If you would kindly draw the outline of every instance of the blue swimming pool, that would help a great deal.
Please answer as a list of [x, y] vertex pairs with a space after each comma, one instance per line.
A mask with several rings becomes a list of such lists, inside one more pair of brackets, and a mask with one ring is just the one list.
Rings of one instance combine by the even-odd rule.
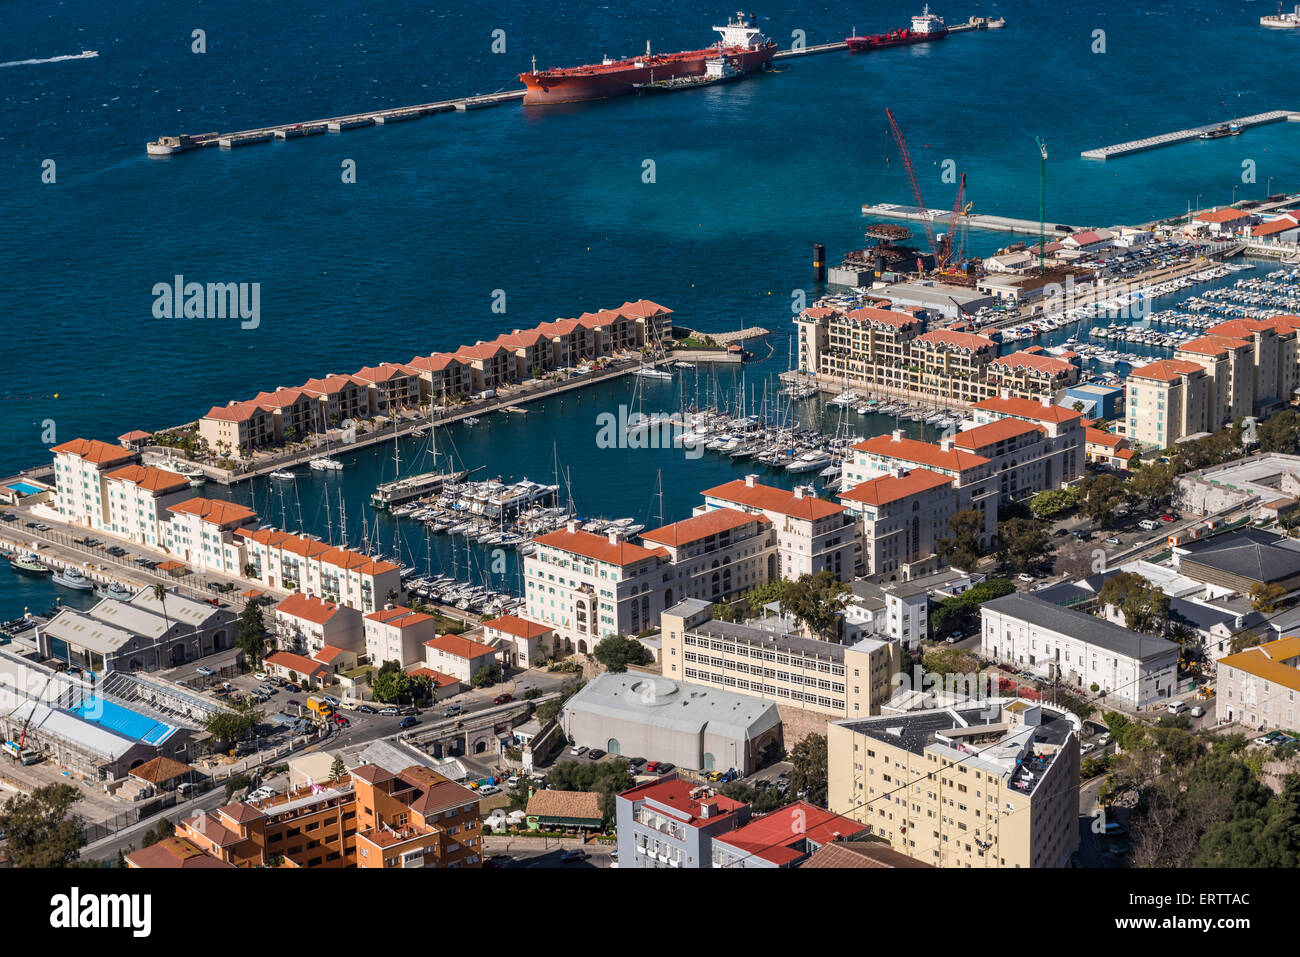
[[166, 740], [176, 729], [167, 725], [106, 700], [92, 697], [84, 699], [72, 712], [85, 720], [95, 723], [124, 736], [151, 745], [157, 745]]
[[5, 487], [24, 495], [31, 495], [41, 493], [44, 489], [22, 481], [11, 483]]

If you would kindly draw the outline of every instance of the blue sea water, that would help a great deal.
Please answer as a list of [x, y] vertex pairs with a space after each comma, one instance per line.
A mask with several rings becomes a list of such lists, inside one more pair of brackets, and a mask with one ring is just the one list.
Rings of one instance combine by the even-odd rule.
[[[1240, 198], [1299, 187], [1300, 126], [1285, 123], [1100, 164], [1078, 158], [1089, 147], [1276, 108], [1293, 108], [1299, 35], [1257, 26], [1271, 1], [1133, 4], [976, 0], [935, 6], [952, 23], [973, 14], [1006, 16], [1008, 28], [857, 57], [837, 53], [784, 61], [779, 73], [708, 90], [536, 111], [513, 105], [289, 142], [149, 159], [143, 144], [161, 134], [233, 130], [514, 87], [518, 71], [638, 52], [704, 46], [728, 7], [694, 0], [646, 5], [544, 1], [525, 4], [226, 2], [135, 3], [67, 0], [10, 8], [0, 43], [0, 64], [98, 49], [98, 58], [0, 67], [0, 281], [6, 324], [0, 422], [0, 473], [42, 461], [50, 420], [58, 441], [192, 421], [212, 405], [316, 376], [448, 348], [643, 296], [672, 307], [680, 323], [713, 332], [758, 324], [776, 330], [768, 360], [745, 374], [752, 389], [763, 371], [784, 371], [792, 291], [818, 292], [810, 277], [811, 243], [826, 242], [831, 258], [863, 245], [861, 203], [912, 201], [883, 114], [891, 106], [908, 138], [928, 205], [948, 207], [955, 188], [941, 179], [944, 159], [955, 160], [976, 211], [1035, 219], [1039, 189], [1036, 135], [1049, 143], [1047, 218], [1086, 225], [1139, 221]], [[597, 451], [593, 416], [630, 395], [626, 382], [548, 403], [535, 413], [453, 433], [464, 459], [495, 474], [548, 478], [556, 446], [587, 512], [644, 515], [662, 468], [666, 517], [683, 517], [703, 488], [746, 471], [714, 456], [685, 463], [678, 454]], [[811, 44], [903, 25], [919, 4], [776, 1], [759, 10], [762, 27], [785, 47], [799, 29]], [[247, 331], [235, 320], [154, 319], [152, 287], [180, 273], [190, 280], [261, 283], [261, 325]], [[283, 508], [264, 485], [232, 492], [324, 532], [324, 481], [313, 474]], [[354, 541], [368, 492], [392, 463], [368, 451], [343, 478]], [[0, 570], [0, 599], [14, 606], [46, 583], [14, 587]], [[1014, 237], [971, 230], [971, 250], [986, 254]], [[342, 183], [343, 161], [356, 161], [357, 183]], [[202, 29], [208, 52], [191, 53], [192, 31]], [[506, 54], [492, 54], [493, 30], [505, 31]], [[505, 290], [507, 314], [492, 312], [495, 290]], [[642, 182], [644, 160], [655, 161], [655, 183]], [[41, 182], [46, 159], [54, 161], [56, 183]], [[1254, 161], [1256, 182], [1242, 183], [1244, 161]]]

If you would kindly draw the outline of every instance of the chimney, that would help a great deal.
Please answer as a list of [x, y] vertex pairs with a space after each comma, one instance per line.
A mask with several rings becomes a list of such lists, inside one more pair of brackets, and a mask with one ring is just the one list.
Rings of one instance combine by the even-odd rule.
[[946, 452], [952, 451], [954, 444], [954, 436], [943, 436], [939, 443], [939, 447]]
[[392, 603], [386, 603], [384, 607], [385, 611], [390, 611], [395, 610], [396, 606]]
[[745, 484], [747, 488], [752, 488], [756, 486], [758, 477], [756, 474], [745, 475]]
[[566, 527], [568, 532], [573, 533], [578, 531], [578, 521], [570, 519], [567, 523]]
[[1000, 398], [1005, 399], [1011, 398], [1010, 389], [1008, 388], [1002, 388], [1000, 391]]
[[904, 439], [904, 434], [903, 430], [899, 429], [892, 430], [892, 436], [891, 441], [896, 442], [900, 442]]
[[618, 530], [610, 530], [607, 535], [609, 543], [615, 545], [620, 544], [620, 536]]
[[796, 500], [801, 500], [805, 497], [805, 493], [807, 488], [806, 486], [796, 486], [793, 493]]
[[1041, 403], [1044, 407], [1051, 408], [1053, 404], [1052, 399], [1050, 395], [1046, 395], [1041, 398]]

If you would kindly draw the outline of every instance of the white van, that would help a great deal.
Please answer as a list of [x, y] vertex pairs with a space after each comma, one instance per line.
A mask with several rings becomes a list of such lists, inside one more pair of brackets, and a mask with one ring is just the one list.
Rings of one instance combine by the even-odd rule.
[[1185, 701], [1171, 701], [1168, 706], [1168, 710], [1170, 714], [1175, 715], [1180, 714], [1188, 709], [1189, 707]]
[[1148, 519], [1141, 522], [1139, 524], [1141, 528], [1150, 531], [1156, 530], [1160, 527], [1160, 523], [1155, 520]]

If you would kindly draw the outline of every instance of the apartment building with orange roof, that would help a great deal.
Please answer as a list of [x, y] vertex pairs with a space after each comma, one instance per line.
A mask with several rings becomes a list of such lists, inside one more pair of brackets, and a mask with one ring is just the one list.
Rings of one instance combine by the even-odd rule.
[[[982, 426], [1006, 420], [1014, 420], [1041, 426], [1043, 430], [1041, 444], [1033, 449], [1033, 458], [1042, 464], [1040, 484], [1035, 491], [1068, 485], [1082, 478], [1084, 473], [1084, 431], [1082, 414], [1074, 410], [1053, 404], [1051, 395], [1037, 400], [1004, 392], [981, 401], [972, 407], [975, 426]], [[1012, 465], [1010, 459], [993, 463], [995, 473]], [[1024, 464], [1017, 458], [1016, 465]], [[1022, 489], [1025, 483], [1017, 482]], [[974, 440], [966, 439], [967, 444]]]
[[467, 397], [472, 389], [472, 378], [464, 362], [449, 353], [435, 353], [428, 356], [416, 356], [407, 365], [417, 371], [423, 381], [422, 394], [433, 398], [438, 405], [447, 405], [452, 400], [462, 396]]
[[403, 669], [425, 661], [424, 643], [437, 635], [437, 622], [434, 616], [403, 606], [390, 604], [365, 616], [364, 621], [365, 650], [369, 661], [377, 665], [390, 661], [397, 661]]
[[793, 580], [803, 575], [829, 571], [842, 581], [851, 581], [858, 563], [857, 553], [860, 548], [857, 523], [850, 511], [841, 505], [818, 497], [810, 487], [800, 486], [791, 491], [761, 484], [755, 474], [704, 491], [705, 504], [694, 509], [696, 514], [715, 509], [728, 509], [766, 516], [776, 533], [776, 577]]
[[236, 533], [243, 542], [249, 574], [245, 576], [271, 589], [295, 591], [346, 605], [365, 613], [373, 612], [387, 602], [402, 595], [399, 566], [390, 562], [380, 561], [350, 550], [331, 546], [318, 540], [285, 532], [262, 529], [238, 529]]
[[87, 527], [102, 530], [112, 522], [105, 479], [107, 472], [139, 461], [138, 454], [122, 446], [96, 440], [76, 439], [54, 447], [55, 500], [56, 508], [65, 520]]
[[635, 635], [657, 626], [662, 612], [688, 596], [717, 602], [730, 599], [777, 575], [776, 533], [768, 517], [723, 507], [643, 534], [639, 545], [614, 532], [601, 536], [580, 530], [575, 523], [537, 539], [538, 551], [525, 558], [526, 617], [554, 629], [558, 638], [581, 653], [587, 653], [603, 638], [612, 634]]
[[138, 544], [157, 549], [165, 547], [165, 527], [171, 506], [193, 497], [190, 479], [177, 473], [153, 467], [133, 464], [117, 467], [103, 474], [103, 487], [109, 511], [107, 525], [101, 529]]
[[239, 867], [281, 866], [311, 868], [480, 867], [482, 858], [478, 795], [421, 765], [412, 765], [396, 773], [369, 763], [355, 768], [342, 779], [318, 782], [263, 801], [236, 801], [209, 812], [202, 812], [178, 822], [176, 836], [225, 863]]
[[1292, 730], [1300, 726], [1296, 716], [1300, 714], [1300, 637], [1290, 636], [1262, 644], [1219, 659], [1217, 663], [1217, 706], [1220, 720], [1240, 723], [1256, 729], [1270, 728]]
[[1175, 349], [1173, 359], [1192, 362], [1205, 369], [1207, 379], [1208, 423], [1211, 428], [1253, 414], [1255, 394], [1254, 343], [1248, 340], [1224, 335], [1208, 334], [1182, 343]]
[[515, 356], [512, 350], [498, 342], [490, 343], [480, 342], [472, 346], [462, 346], [453, 355], [466, 366], [469, 373], [472, 391], [477, 392], [495, 389], [515, 381]]
[[250, 400], [230, 401], [226, 406], [214, 406], [199, 420], [198, 431], [200, 436], [215, 452], [228, 450], [235, 455], [245, 457], [250, 455], [255, 449], [279, 443], [282, 439], [275, 411]]
[[424, 642], [424, 666], [437, 672], [451, 676], [466, 684], [471, 682], [475, 674], [484, 668], [498, 664], [498, 653], [494, 647], [459, 635], [444, 634]]
[[880, 576], [890, 581], [908, 580], [936, 570], [941, 563], [937, 555], [937, 541], [949, 534], [949, 520], [959, 510], [959, 499], [948, 476], [922, 468], [879, 476], [858, 484], [839, 496], [841, 503], [861, 518], [862, 527], [862, 573], [869, 576]]
[[1155, 362], [1132, 370], [1126, 382], [1126, 405], [1127, 435], [1132, 441], [1165, 450], [1184, 437], [1209, 431], [1211, 404], [1209, 380], [1202, 364], [1182, 359], [1170, 359]]
[[498, 648], [504, 663], [513, 667], [529, 668], [544, 662], [549, 652], [553, 657], [559, 655], [559, 641], [552, 627], [517, 615], [507, 614], [484, 622], [482, 626], [483, 642]]
[[421, 397], [421, 381], [420, 370], [410, 366], [394, 363], [383, 363], [377, 366], [364, 368], [353, 374], [354, 379], [366, 385], [368, 391], [369, 415], [391, 416], [401, 410], [418, 407]]
[[197, 570], [214, 572], [238, 577], [243, 575], [245, 560], [242, 534], [258, 528], [260, 521], [256, 513], [244, 506], [223, 500], [194, 497], [168, 507], [169, 518], [162, 529], [165, 551]]
[[309, 380], [302, 387], [302, 391], [317, 402], [319, 411], [315, 425], [316, 429], [335, 428], [350, 420], [355, 422], [367, 419], [371, 414], [370, 384], [351, 375], [335, 374]]
[[1297, 345], [1297, 327], [1293, 316], [1278, 316], [1268, 319], [1255, 319], [1241, 318], [1225, 321], [1209, 328], [1206, 334], [1246, 340], [1253, 346], [1253, 414], [1266, 413], [1279, 404], [1290, 402], [1300, 382], [1296, 363], [1300, 361], [1300, 350]]
[[311, 595], [295, 592], [284, 599], [276, 606], [271, 627], [278, 648], [286, 651], [314, 655], [329, 646], [364, 654], [366, 650], [364, 625], [361, 613], [357, 609]]
[[902, 311], [865, 306], [845, 313], [825, 306], [806, 310], [796, 317], [799, 369], [850, 388], [860, 386], [946, 400], [959, 404], [974, 403], [1005, 390], [1027, 398], [1045, 398], [1078, 381], [1079, 369], [1065, 360], [1019, 352], [999, 360], [997, 344], [987, 337], [967, 331], [944, 327], [928, 330], [926, 309]]

